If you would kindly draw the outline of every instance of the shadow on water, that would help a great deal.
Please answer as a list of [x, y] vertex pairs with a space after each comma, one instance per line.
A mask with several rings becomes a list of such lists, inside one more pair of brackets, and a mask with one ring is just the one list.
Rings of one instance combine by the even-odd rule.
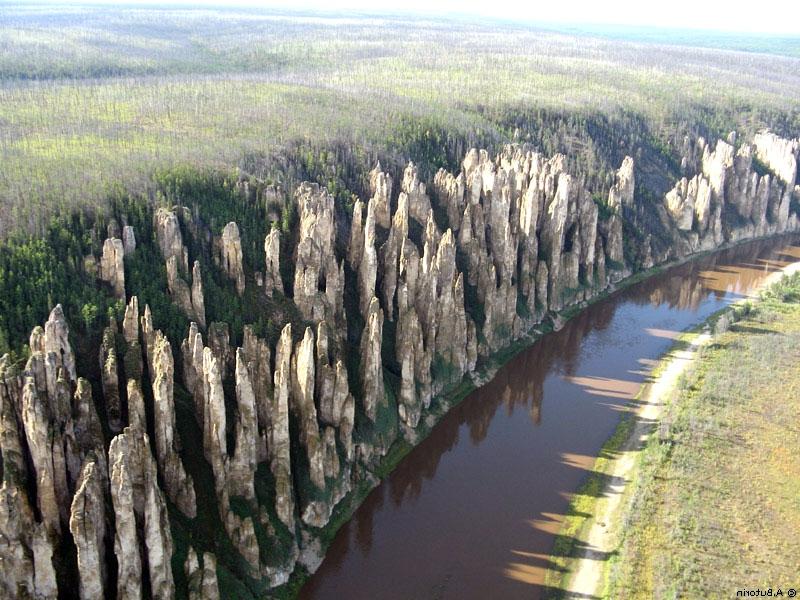
[[[553, 567], [549, 557], [572, 494], [587, 477], [602, 446], [614, 430], [622, 414], [637, 409], [634, 398], [659, 356], [669, 349], [678, 333], [733, 301], [750, 296], [764, 278], [786, 264], [800, 260], [800, 246], [781, 240], [747, 244], [677, 266], [596, 303], [507, 363], [493, 379], [448, 412], [432, 431], [366, 499], [337, 535], [320, 569], [301, 590], [300, 598], [536, 598], [548, 595], [542, 582], [547, 569]], [[622, 485], [624, 481], [603, 482]]]

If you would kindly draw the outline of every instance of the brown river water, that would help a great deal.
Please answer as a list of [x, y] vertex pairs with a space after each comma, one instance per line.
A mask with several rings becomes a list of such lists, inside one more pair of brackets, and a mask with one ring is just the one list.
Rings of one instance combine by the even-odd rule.
[[800, 239], [787, 238], [750, 243], [691, 261], [621, 291], [583, 310], [559, 331], [547, 335], [507, 363], [492, 380], [455, 406], [383, 483], [373, 491], [337, 535], [320, 568], [300, 592], [303, 599], [536, 599], [545, 591], [542, 582], [552, 544], [572, 494], [584, 480], [605, 440], [610, 436], [656, 360], [669, 348], [675, 336], [727, 304], [752, 294], [762, 280], [779, 267], [800, 260]]

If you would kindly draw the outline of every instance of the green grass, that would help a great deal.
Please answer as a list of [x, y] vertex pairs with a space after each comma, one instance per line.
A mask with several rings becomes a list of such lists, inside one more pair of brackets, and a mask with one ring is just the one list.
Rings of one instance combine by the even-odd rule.
[[[800, 543], [791, 533], [800, 526], [800, 507], [796, 502], [800, 489], [800, 436], [793, 425], [800, 411], [800, 368], [797, 363], [800, 347], [800, 274], [774, 285], [754, 306], [747, 304], [715, 314], [708, 323], [717, 333], [711, 346], [701, 349], [699, 359], [668, 402], [660, 424], [638, 457], [634, 481], [627, 491], [623, 514], [610, 526], [621, 536], [606, 565], [605, 598], [729, 597], [745, 587], [798, 587], [796, 559]], [[597, 510], [595, 493], [602, 490], [607, 461], [628, 437], [634, 420], [628, 417], [604, 447], [593, 474], [573, 500], [552, 554], [554, 563], [567, 570], [588, 514]], [[569, 574], [552, 570], [548, 582], [555, 587], [566, 584]]]

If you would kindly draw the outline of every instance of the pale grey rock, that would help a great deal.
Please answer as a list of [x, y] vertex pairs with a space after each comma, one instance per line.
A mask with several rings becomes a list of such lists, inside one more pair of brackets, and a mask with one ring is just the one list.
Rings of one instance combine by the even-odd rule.
[[206, 347], [203, 351], [203, 397], [205, 402], [203, 414], [204, 418], [203, 429], [203, 444], [205, 457], [211, 466], [214, 474], [216, 491], [218, 496], [222, 494], [226, 487], [228, 461], [226, 435], [226, 417], [224, 397], [219, 361], [210, 348]]
[[378, 405], [384, 401], [384, 385], [382, 368], [381, 350], [384, 315], [377, 298], [373, 297], [370, 303], [361, 340], [361, 380], [363, 385], [362, 394], [362, 400], [365, 412], [368, 418], [374, 422], [376, 417]]
[[369, 174], [370, 188], [372, 195], [370, 202], [373, 206], [375, 223], [385, 229], [389, 228], [390, 224], [390, 204], [393, 182], [389, 174], [382, 171], [379, 161]]
[[36, 388], [33, 377], [26, 376], [22, 393], [22, 419], [36, 487], [36, 498], [43, 525], [56, 537], [60, 532], [62, 511], [57, 493], [56, 479], [59, 475], [54, 464], [54, 451], [57, 441], [48, 417], [47, 401]]
[[152, 386], [154, 413], [155, 445], [158, 462], [160, 466], [167, 495], [188, 518], [196, 517], [196, 499], [193, 480], [186, 472], [179, 455], [175, 429], [174, 386], [174, 362], [170, 343], [161, 332], [157, 330], [153, 360]]
[[124, 316], [122, 330], [123, 336], [127, 344], [137, 343], [139, 339], [139, 312], [138, 297], [134, 295], [130, 299], [129, 303], [127, 304]]
[[237, 419], [235, 427], [235, 450], [230, 462], [228, 477], [228, 490], [231, 496], [241, 496], [249, 500], [255, 500], [254, 479], [257, 463], [258, 421], [256, 411], [256, 401], [253, 386], [243, 350], [237, 349], [235, 375], [237, 410]]
[[334, 217], [334, 199], [326, 190], [315, 184], [304, 182], [297, 188], [295, 195], [300, 219], [298, 243], [296, 250], [296, 262], [294, 286], [294, 301], [305, 319], [316, 322], [323, 320], [333, 322], [340, 310], [343, 300], [339, 297], [335, 297], [335, 306], [331, 305], [330, 295], [336, 296], [331, 289], [331, 294], [319, 292], [321, 281], [339, 277], [331, 271], [338, 269], [334, 253], [336, 231]]
[[154, 225], [157, 241], [163, 257], [168, 262], [171, 257], [175, 257], [176, 261], [176, 266], [184, 273], [188, 273], [188, 252], [184, 245], [179, 221], [176, 213], [163, 208], [159, 208], [154, 215]]
[[31, 535], [34, 527], [34, 519], [25, 491], [5, 478], [0, 489], [0, 558], [0, 576], [0, 594], [5, 598], [34, 598], [36, 591], [34, 581], [34, 566]]
[[105, 496], [104, 492], [105, 478], [94, 461], [84, 463], [72, 503], [69, 525], [77, 550], [77, 559], [80, 587], [80, 599], [85, 600], [103, 600], [106, 578], [105, 527], [106, 520], [105, 509]]
[[320, 490], [325, 490], [324, 461], [324, 449], [321, 441], [314, 398], [315, 376], [315, 351], [314, 336], [311, 328], [307, 327], [302, 341], [297, 344], [292, 359], [292, 382], [291, 409], [296, 414], [300, 427], [300, 443], [305, 449], [309, 467], [309, 476], [313, 484]]
[[795, 139], [791, 140], [784, 139], [769, 131], [763, 131], [756, 134], [753, 141], [755, 146], [757, 157], [773, 171], [783, 183], [787, 184], [791, 187], [795, 185], [797, 174], [797, 162], [800, 155], [800, 140]]
[[430, 200], [426, 192], [425, 184], [420, 181], [417, 167], [410, 161], [404, 172], [401, 184], [401, 191], [407, 193], [409, 204], [409, 216], [424, 226], [431, 210], [431, 205]]
[[[77, 377], [75, 367], [75, 358], [69, 340], [69, 328], [65, 318], [61, 305], [57, 304], [50, 314], [47, 322], [45, 323], [43, 341], [44, 346], [43, 350], [46, 355], [54, 354], [55, 358], [54, 366], [57, 368], [63, 368], [70, 382], [74, 382]], [[47, 377], [55, 378], [55, 374]]]
[[274, 226], [265, 239], [264, 249], [265, 249], [266, 266], [264, 278], [264, 289], [267, 296], [271, 297], [275, 291], [284, 294], [283, 284], [280, 271], [280, 231]]
[[122, 240], [124, 252], [124, 256], [128, 256], [134, 253], [136, 249], [136, 238], [134, 228], [131, 226], [127, 225], [123, 227], [122, 234]]
[[223, 230], [220, 242], [220, 261], [222, 268], [229, 278], [234, 281], [237, 293], [241, 296], [245, 289], [245, 279], [243, 263], [243, 258], [240, 234], [238, 226], [235, 222], [229, 222]]
[[243, 356], [247, 367], [255, 398], [255, 408], [257, 416], [258, 433], [259, 439], [257, 445], [257, 462], [267, 461], [269, 457], [268, 452], [268, 443], [270, 432], [272, 428], [272, 416], [271, 411], [272, 397], [271, 352], [266, 340], [257, 337], [250, 325], [244, 327], [242, 348]]
[[129, 379], [127, 385], [128, 410], [129, 418], [129, 426], [145, 431], [147, 426], [146, 415], [144, 400], [140, 385], [137, 380]]
[[[172, 540], [165, 498], [158, 486], [155, 462], [152, 457], [148, 436], [142, 431], [129, 427], [112, 440], [108, 453], [110, 469], [111, 492], [115, 515], [115, 552], [118, 564], [117, 593], [119, 598], [140, 598], [142, 593], [142, 561], [146, 561], [150, 584], [150, 593], [153, 598], [173, 599], [175, 594], [171, 568]], [[140, 555], [137, 528], [137, 522], [141, 526], [144, 555]]]
[[373, 206], [374, 206], [372, 199], [367, 206], [367, 215], [364, 227], [364, 246], [361, 261], [359, 265], [358, 272], [359, 305], [362, 315], [366, 317], [370, 301], [375, 294], [378, 265], [377, 254], [375, 246], [376, 233], [375, 230], [375, 216]]
[[194, 549], [190, 546], [184, 568], [186, 574], [188, 585], [188, 596], [189, 600], [219, 600], [220, 596], [217, 576], [216, 571], [216, 559], [213, 554], [207, 552], [202, 555], [202, 567], [198, 562], [198, 556]]
[[124, 301], [126, 296], [125, 289], [124, 257], [125, 253], [122, 240], [115, 238], [107, 238], [104, 243], [100, 266], [100, 278], [110, 284], [116, 297]]
[[122, 403], [119, 390], [118, 363], [116, 348], [116, 327], [110, 326], [104, 330], [99, 357], [102, 387], [109, 427], [114, 434], [122, 430], [124, 424], [122, 417]]
[[51, 532], [44, 523], [38, 523], [33, 526], [32, 547], [34, 570], [34, 598], [41, 599], [58, 598], [58, 589], [55, 568], [53, 562], [54, 547]]
[[350, 239], [348, 247], [348, 261], [352, 269], [357, 272], [360, 266], [363, 254], [364, 246], [364, 228], [363, 224], [364, 218], [364, 204], [360, 199], [356, 199], [354, 206], [351, 227]]
[[201, 269], [199, 261], [195, 261], [193, 265], [192, 274], [191, 301], [191, 312], [189, 316], [197, 321], [201, 327], [206, 328], [206, 323], [204, 294]]
[[289, 398], [291, 391], [291, 371], [292, 337], [291, 324], [287, 324], [282, 331], [276, 350], [273, 401], [271, 409], [272, 428], [269, 442], [270, 466], [275, 479], [276, 493], [276, 511], [279, 518], [290, 530], [294, 530], [294, 497], [291, 469], [289, 428]]

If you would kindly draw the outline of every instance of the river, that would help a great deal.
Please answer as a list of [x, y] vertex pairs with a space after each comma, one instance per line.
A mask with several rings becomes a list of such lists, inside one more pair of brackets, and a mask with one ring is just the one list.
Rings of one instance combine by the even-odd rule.
[[580, 486], [603, 444], [612, 433], [656, 360], [670, 347], [676, 335], [726, 305], [751, 293], [775, 268], [800, 260], [800, 240], [786, 238], [745, 244], [677, 266], [619, 292], [591, 306], [511, 360], [487, 383], [450, 411], [433, 430], [370, 495], [338, 533], [321, 566], [301, 590], [300, 598], [343, 600], [537, 598], [543, 593], [542, 582], [550, 551], [572, 493]]

